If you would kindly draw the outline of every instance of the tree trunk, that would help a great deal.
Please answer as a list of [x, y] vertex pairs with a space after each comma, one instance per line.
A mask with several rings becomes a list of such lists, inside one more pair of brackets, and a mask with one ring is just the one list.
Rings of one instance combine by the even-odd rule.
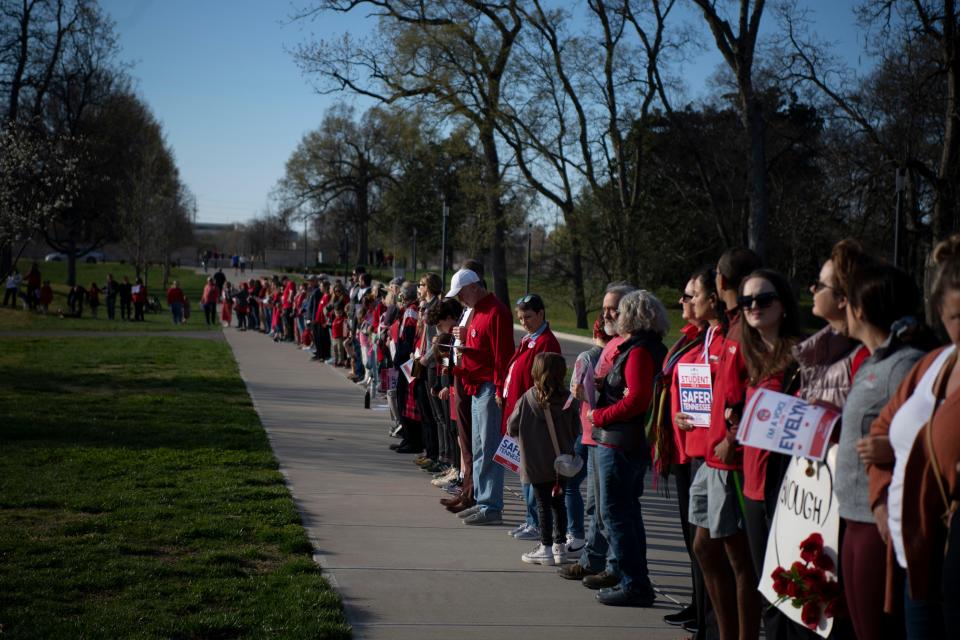
[[77, 267], [77, 243], [71, 232], [71, 236], [68, 238], [67, 245], [67, 250], [66, 254], [67, 260], [67, 284], [72, 287], [76, 285]]
[[582, 259], [582, 250], [578, 226], [571, 220], [574, 214], [572, 210], [567, 215], [567, 224], [570, 231], [571, 243], [571, 251], [570, 260], [573, 285], [573, 304], [576, 317], [576, 327], [582, 329], [588, 328]]
[[749, 141], [750, 151], [748, 170], [750, 208], [747, 229], [748, 246], [759, 256], [762, 261], [766, 260], [768, 233], [769, 201], [767, 180], [763, 116], [760, 102], [753, 93], [752, 87], [741, 87], [742, 115], [742, 122]]
[[[956, 51], [958, 43], [946, 41], [942, 46], [947, 75], [947, 86], [944, 139], [938, 171], [938, 184], [937, 195], [932, 218], [933, 243], [944, 239], [960, 227], [960, 208], [957, 201], [957, 180], [960, 176], [960, 115], [958, 101], [958, 86], [960, 71], [960, 52]], [[957, 39], [955, 32], [952, 37]]]
[[357, 250], [358, 256], [355, 265], [366, 265], [368, 254], [368, 232], [369, 208], [369, 184], [366, 182], [361, 182], [357, 192], [357, 213], [358, 213], [356, 226], [357, 232]]
[[480, 140], [483, 150], [485, 164], [483, 178], [486, 206], [488, 215], [493, 224], [493, 231], [491, 241], [491, 270], [495, 294], [507, 307], [513, 307], [509, 298], [509, 291], [506, 272], [505, 227], [503, 208], [500, 196], [500, 174], [499, 159], [492, 127], [480, 130]]

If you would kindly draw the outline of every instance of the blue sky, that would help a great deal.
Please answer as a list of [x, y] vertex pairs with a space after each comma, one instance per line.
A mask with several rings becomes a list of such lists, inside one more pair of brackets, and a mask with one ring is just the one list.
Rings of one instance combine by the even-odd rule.
[[[287, 24], [292, 6], [284, 1], [240, 0], [101, 0], [101, 4], [115, 21], [124, 59], [131, 62], [139, 91], [164, 126], [167, 139], [174, 152], [184, 181], [198, 197], [198, 219], [207, 222], [245, 221], [266, 209], [271, 190], [284, 172], [284, 164], [304, 134], [320, 124], [324, 110], [338, 98], [319, 95], [312, 91], [288, 51], [311, 37], [333, 37], [348, 30], [356, 33], [371, 28], [361, 11], [349, 16], [327, 16], [314, 22]], [[850, 0], [800, 0], [817, 14], [816, 26], [823, 38], [840, 43], [848, 58], [856, 60], [856, 41]], [[700, 95], [719, 62], [710, 39], [705, 41], [705, 53], [694, 60], [686, 71], [691, 96]], [[768, 28], [773, 25], [772, 14], [763, 17]]]

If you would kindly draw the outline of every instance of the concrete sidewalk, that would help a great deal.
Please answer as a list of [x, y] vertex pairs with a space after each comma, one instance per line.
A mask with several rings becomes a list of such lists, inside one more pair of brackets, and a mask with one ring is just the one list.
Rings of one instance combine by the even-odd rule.
[[651, 487], [643, 501], [652, 576], [661, 595], [654, 609], [619, 609], [596, 604], [593, 592], [555, 575], [555, 568], [526, 565], [519, 558], [533, 543], [514, 541], [505, 532], [521, 519], [523, 510], [517, 476], [509, 473], [504, 526], [467, 527], [437, 503], [444, 494], [429, 484], [430, 476], [412, 465], [412, 456], [390, 452], [386, 411], [362, 409], [362, 391], [334, 368], [309, 361], [308, 354], [288, 344], [275, 344], [260, 333], [224, 331], [290, 487], [324, 573], [343, 596], [346, 613], [356, 638], [485, 638], [515, 636], [519, 639], [682, 638], [690, 635], [662, 624], [661, 617], [691, 599], [688, 559], [680, 535], [675, 500], [662, 498]]

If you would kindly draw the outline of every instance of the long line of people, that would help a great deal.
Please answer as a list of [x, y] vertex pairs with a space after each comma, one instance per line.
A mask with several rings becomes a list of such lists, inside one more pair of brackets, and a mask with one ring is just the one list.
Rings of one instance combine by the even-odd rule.
[[[486, 289], [482, 264], [467, 260], [446, 289], [436, 274], [424, 273], [416, 283], [398, 279], [379, 285], [359, 266], [348, 282], [311, 278], [298, 285], [286, 277], [249, 281], [230, 294], [211, 279], [208, 321], [216, 321], [216, 294], [223, 298], [223, 314], [237, 314], [239, 328], [258, 329], [312, 351], [314, 359], [349, 368], [349, 377], [389, 403], [395, 452], [409, 454], [447, 494], [439, 503], [470, 527], [503, 523], [504, 434], [516, 438], [525, 514], [510, 535], [536, 544], [519, 558], [528, 563], [559, 566], [559, 576], [594, 590], [603, 605], [649, 607], [658, 598], [650, 578], [641, 502], [648, 470], [673, 478], [679, 505], [678, 518], [690, 560], [694, 602], [663, 619], [702, 638], [757, 638], [762, 626], [767, 638], [814, 638], [814, 632], [769, 605], [758, 592], [770, 529], [790, 456], [743, 445], [736, 439], [745, 405], [761, 390], [777, 391], [840, 410], [834, 483], [841, 521], [837, 574], [845, 596], [847, 616], [837, 609], [833, 638], [945, 638], [960, 626], [960, 533], [954, 515], [960, 494], [960, 368], [955, 367], [960, 336], [960, 235], [938, 245], [931, 302], [950, 339], [943, 347], [920, 319], [922, 298], [911, 275], [870, 255], [853, 239], [837, 243], [811, 287], [813, 314], [827, 324], [813, 335], [804, 336], [797, 296], [785, 276], [763, 267], [754, 252], [735, 247], [689, 277], [679, 301], [685, 323], [675, 344], [665, 345], [669, 317], [663, 304], [650, 292], [622, 282], [609, 285], [593, 329], [593, 346], [579, 355], [569, 373], [540, 295], [524, 294], [511, 310]], [[705, 419], [680, 411], [678, 370], [689, 363], [709, 366], [712, 401]], [[515, 345], [513, 317], [526, 333]]]

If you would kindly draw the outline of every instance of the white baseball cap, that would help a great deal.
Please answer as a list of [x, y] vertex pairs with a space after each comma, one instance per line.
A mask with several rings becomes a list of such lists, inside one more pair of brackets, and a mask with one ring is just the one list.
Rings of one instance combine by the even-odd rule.
[[462, 289], [466, 286], [480, 281], [479, 276], [473, 271], [469, 269], [460, 269], [452, 276], [451, 287], [445, 297], [450, 298], [457, 296]]

